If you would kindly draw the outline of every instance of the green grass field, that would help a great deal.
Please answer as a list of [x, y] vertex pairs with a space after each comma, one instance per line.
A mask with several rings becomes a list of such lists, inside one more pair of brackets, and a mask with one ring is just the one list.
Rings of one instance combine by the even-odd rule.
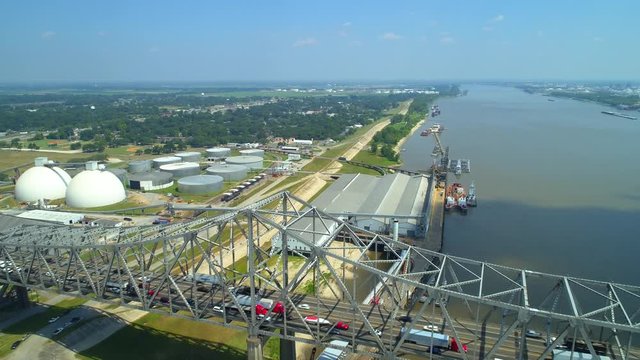
[[[229, 329], [214, 325], [156, 314], [148, 314], [117, 332], [106, 340], [91, 348], [80, 353], [76, 358], [83, 359], [200, 359], [206, 360], [215, 359], [246, 359], [246, 339], [247, 335], [245, 331]], [[270, 339], [264, 349], [264, 356], [271, 359], [279, 359], [279, 339]]]

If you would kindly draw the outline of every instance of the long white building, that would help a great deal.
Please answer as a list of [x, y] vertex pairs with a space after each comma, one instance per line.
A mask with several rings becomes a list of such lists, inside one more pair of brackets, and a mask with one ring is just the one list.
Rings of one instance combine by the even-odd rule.
[[[392, 229], [392, 219], [377, 215], [409, 215], [419, 217], [423, 213], [429, 185], [429, 178], [425, 176], [413, 176], [397, 173], [380, 177], [361, 174], [343, 174], [312, 203], [317, 209], [330, 213], [363, 213], [372, 215], [344, 216], [354, 225], [376, 233], [389, 234]], [[413, 237], [420, 233], [422, 225], [419, 218], [398, 218], [399, 226], [399, 236]], [[319, 243], [323, 241], [321, 236], [314, 236], [308, 232], [314, 227], [311, 219], [306, 221], [301, 221], [292, 228], [300, 230], [300, 236], [304, 241]], [[287, 243], [290, 250], [305, 252], [309, 251], [309, 246], [298, 240], [289, 238]], [[276, 237], [272, 242], [273, 250], [279, 250], [282, 245]], [[315, 224], [317, 229], [325, 225]], [[330, 228], [334, 224], [327, 224]]]

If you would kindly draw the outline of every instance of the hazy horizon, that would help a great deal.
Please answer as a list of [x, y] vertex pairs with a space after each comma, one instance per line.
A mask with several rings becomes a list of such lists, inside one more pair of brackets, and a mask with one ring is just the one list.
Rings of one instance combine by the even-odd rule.
[[391, 4], [370, 1], [306, 3], [283, 1], [275, 3], [244, 1], [229, 3], [196, 2], [187, 4], [158, 1], [88, 3], [65, 1], [50, 3], [28, 1], [0, 3], [0, 48], [4, 50], [0, 62], [0, 83], [67, 82], [81, 83], [140, 82], [377, 82], [576, 81], [640, 81], [640, 71], [636, 63], [640, 51], [634, 46], [640, 27], [634, 16], [640, 12], [640, 1], [624, 0], [609, 3], [594, 0], [557, 2], [548, 0], [534, 2], [466, 1], [429, 2], [417, 0]]

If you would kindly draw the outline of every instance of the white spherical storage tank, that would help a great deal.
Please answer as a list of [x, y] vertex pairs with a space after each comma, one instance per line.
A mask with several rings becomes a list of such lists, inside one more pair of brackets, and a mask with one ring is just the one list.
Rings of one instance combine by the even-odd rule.
[[178, 181], [178, 190], [185, 193], [192, 194], [198, 194], [211, 193], [217, 191], [221, 189], [223, 184], [223, 178], [219, 176], [213, 175], [197, 175], [193, 176], [185, 177]]
[[247, 149], [243, 150], [240, 150], [239, 153], [244, 156], [256, 156], [264, 158], [264, 150], [260, 149]]
[[241, 165], [225, 164], [216, 164], [206, 169], [207, 174], [216, 175], [223, 177], [225, 181], [232, 181], [241, 180], [247, 177], [248, 169], [247, 167]]
[[232, 156], [234, 157], [229, 157], [225, 160], [227, 164], [241, 165], [246, 167], [250, 169], [263, 169], [263, 158], [256, 156]]
[[94, 170], [85, 170], [74, 177], [69, 184], [66, 193], [66, 202], [68, 206], [78, 208], [89, 208], [110, 205], [125, 200], [126, 194], [123, 185], [117, 177], [112, 173], [108, 171]]
[[197, 152], [182, 152], [180, 153], [176, 153], [175, 156], [181, 158], [182, 163], [183, 162], [199, 162], [201, 157], [201, 153]]
[[51, 200], [64, 198], [66, 193], [67, 187], [72, 178], [62, 169], [57, 167], [50, 168], [43, 166], [35, 166], [25, 171], [17, 180], [15, 188], [15, 196], [16, 200], [30, 202], [42, 199], [47, 199]]
[[160, 166], [160, 170], [167, 172], [172, 173], [174, 178], [179, 178], [187, 176], [196, 175], [200, 173], [200, 167], [198, 163], [188, 162], [179, 162], [181, 163], [176, 163], [164, 165]]

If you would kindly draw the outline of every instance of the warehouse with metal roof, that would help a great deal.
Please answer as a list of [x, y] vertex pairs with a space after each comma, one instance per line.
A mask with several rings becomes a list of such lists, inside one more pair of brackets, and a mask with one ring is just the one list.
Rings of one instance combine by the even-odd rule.
[[[361, 174], [344, 174], [323, 192], [312, 204], [319, 210], [330, 213], [359, 213], [367, 215], [348, 216], [348, 221], [359, 227], [376, 233], [389, 234], [392, 230], [393, 221], [391, 217], [382, 215], [403, 215], [398, 218], [399, 228], [398, 235], [405, 237], [414, 237], [422, 232], [421, 216], [423, 213], [429, 186], [429, 178], [425, 176], [413, 176], [397, 173], [380, 177]], [[294, 229], [300, 231], [300, 237], [309, 241], [321, 242], [322, 235], [312, 239], [308, 229], [313, 225], [311, 219], [305, 219], [295, 225]], [[289, 250], [308, 251], [308, 246], [296, 240], [289, 237], [288, 244]], [[275, 250], [279, 249], [281, 245], [278, 239], [273, 239], [272, 244]], [[322, 227], [327, 226], [333, 226], [325, 223]]]

